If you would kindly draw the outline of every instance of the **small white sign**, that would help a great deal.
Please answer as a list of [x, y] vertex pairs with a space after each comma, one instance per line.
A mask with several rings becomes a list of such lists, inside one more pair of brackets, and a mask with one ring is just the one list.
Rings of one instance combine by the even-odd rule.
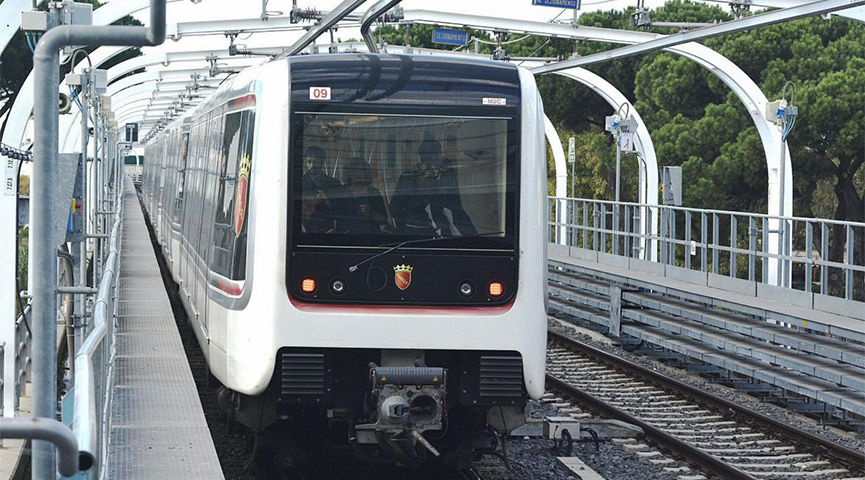
[[309, 92], [309, 99], [312, 100], [328, 101], [331, 100], [331, 87], [310, 87]]
[[568, 163], [575, 163], [575, 137], [571, 137], [569, 138], [568, 159]]
[[9, 196], [13, 196], [17, 194], [17, 187], [16, 183], [17, 175], [17, 166], [16, 161], [10, 158], [6, 157], [4, 163], [5, 167], [4, 182], [4, 195]]
[[634, 142], [634, 133], [620, 133], [619, 144], [621, 152], [636, 152], [636, 148]]
[[500, 106], [506, 106], [506, 99], [504, 98], [483, 98], [483, 105]]

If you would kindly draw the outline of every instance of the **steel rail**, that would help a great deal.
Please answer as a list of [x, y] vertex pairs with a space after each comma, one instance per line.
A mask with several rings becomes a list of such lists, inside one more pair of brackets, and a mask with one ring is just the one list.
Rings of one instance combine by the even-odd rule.
[[676, 454], [680, 455], [690, 462], [697, 464], [707, 472], [711, 472], [726, 480], [755, 480], [754, 477], [686, 442], [654, 426], [567, 383], [547, 373], [546, 378], [547, 384], [566, 393], [600, 414], [635, 425], [643, 429], [645, 433], [645, 437], [652, 440]]
[[[732, 412], [756, 423], [772, 431], [793, 439], [799, 444], [819, 448], [836, 458], [861, 468], [865, 463], [865, 453], [831, 441], [768, 416], [760, 412], [667, 376], [626, 359], [614, 355], [554, 331], [548, 331], [548, 339], [563, 343], [599, 360], [638, 375], [665, 388], [679, 392], [697, 401], [719, 409]], [[561, 380], [547, 375], [547, 380], [552, 379], [555, 385], [564, 384]], [[631, 416], [629, 414], [619, 411], [622, 415]], [[592, 397], [597, 404], [602, 402]], [[580, 392], [585, 397], [590, 395]], [[575, 387], [567, 386], [569, 390]], [[649, 426], [652, 430], [658, 428]], [[606, 407], [618, 410], [611, 406]], [[741, 478], [754, 478], [749, 476]]]

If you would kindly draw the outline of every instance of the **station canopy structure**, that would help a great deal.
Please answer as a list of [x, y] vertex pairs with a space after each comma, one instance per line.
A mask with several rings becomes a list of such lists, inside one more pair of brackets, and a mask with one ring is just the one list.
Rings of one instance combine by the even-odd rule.
[[[232, 10], [237, 19], [189, 20], [191, 16], [176, 13], [181, 9], [194, 8], [196, 19], [211, 16], [207, 3], [225, 5], [211, 0], [197, 0], [190, 6], [180, 0], [168, 0], [168, 42], [160, 47], [141, 49], [141, 55], [119, 63], [108, 69], [109, 94], [116, 124], [138, 123], [145, 142], [185, 111], [193, 107], [235, 71], [267, 61], [295, 45], [331, 13], [312, 6], [293, 6], [290, 12], [268, 12], [268, 0], [263, 0], [260, 12], [253, 2]], [[695, 62], [721, 79], [742, 102], [759, 132], [768, 168], [768, 214], [792, 216], [792, 169], [790, 153], [781, 138], [782, 132], [766, 118], [767, 97], [744, 71], [718, 52], [688, 39], [693, 33], [696, 40], [708, 28], [724, 33], [724, 24], [667, 36], [641, 31], [609, 29], [559, 23], [408, 8], [396, 0], [345, 0], [334, 8], [333, 12], [354, 10], [332, 24], [330, 39], [338, 27], [341, 36], [352, 36], [365, 18], [375, 11], [378, 24], [405, 25], [421, 24], [486, 31], [498, 34], [509, 33], [628, 45], [634, 53], [662, 49]], [[649, 206], [658, 205], [658, 161], [648, 127], [624, 95], [604, 79], [580, 66], [581, 58], [567, 60], [523, 58], [520, 64], [538, 74], [555, 73], [590, 88], [608, 103], [613, 114], [625, 105], [638, 125], [634, 141], [639, 161], [639, 202]], [[772, 23], [818, 14], [837, 14], [865, 22], [865, 8], [855, 1], [824, 0], [810, 3], [804, 0], [748, 0], [749, 5], [779, 8]], [[27, 148], [26, 132], [33, 110], [33, 74], [26, 80], [10, 112], [2, 140], [5, 145]], [[149, 0], [114, 0], [93, 11], [93, 25], [108, 25], [128, 15], [146, 15]], [[556, 197], [567, 197], [567, 170], [562, 142], [548, 118], [545, 131], [554, 158]], [[76, 109], [60, 118], [60, 152], [75, 152], [80, 142], [79, 113]], [[369, 52], [368, 42], [303, 44], [298, 53]], [[0, 18], [12, 27], [20, 24], [20, 11], [30, 8], [31, 0], [7, 0], [0, 5]], [[90, 53], [89, 62], [97, 69], [125, 51], [125, 47], [99, 47]], [[412, 54], [451, 55], [472, 55], [490, 58], [476, 53], [414, 48]], [[0, 44], [4, 49], [15, 30], [7, 27], [0, 35]], [[765, 25], [758, 20], [754, 24], [736, 25], [730, 21], [730, 32]], [[656, 234], [657, 222], [640, 222], [645, 234]], [[403, 46], [375, 46], [379, 51], [405, 53]], [[778, 241], [770, 241], [770, 249], [777, 249]], [[735, 4], [738, 0], [710, 0]], [[740, 20], [759, 19], [762, 14]], [[784, 172], [784, 189], [779, 173]], [[61, 93], [68, 88], [61, 81]], [[642, 250], [654, 254], [654, 247]], [[785, 199], [782, 213], [781, 191]]]

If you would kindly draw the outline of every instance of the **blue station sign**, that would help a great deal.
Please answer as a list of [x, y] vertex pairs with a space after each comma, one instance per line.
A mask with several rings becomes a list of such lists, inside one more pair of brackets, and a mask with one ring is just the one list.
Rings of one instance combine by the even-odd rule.
[[434, 28], [432, 36], [432, 42], [434, 43], [461, 46], [467, 45], [469, 41], [469, 33], [465, 31], [441, 28]]
[[532, 4], [536, 6], [543, 6], [560, 8], [575, 9], [579, 10], [580, 8], [581, 0], [532, 0]]

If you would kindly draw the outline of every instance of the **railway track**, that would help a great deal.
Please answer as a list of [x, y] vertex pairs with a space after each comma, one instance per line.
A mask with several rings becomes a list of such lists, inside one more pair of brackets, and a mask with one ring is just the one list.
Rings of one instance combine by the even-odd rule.
[[[557, 405], [571, 401], [605, 416], [638, 425], [646, 431], [646, 438], [665, 450], [721, 478], [741, 480], [760, 478], [787, 479], [814, 478], [822, 480], [861, 479], [865, 473], [865, 454], [827, 440], [778, 421], [765, 415], [580, 342], [550, 330], [547, 366], [547, 389], [562, 392]], [[673, 463], [661, 458], [661, 453], [643, 452], [646, 457], [659, 456], [652, 462]], [[636, 451], [644, 446], [631, 446]]]

